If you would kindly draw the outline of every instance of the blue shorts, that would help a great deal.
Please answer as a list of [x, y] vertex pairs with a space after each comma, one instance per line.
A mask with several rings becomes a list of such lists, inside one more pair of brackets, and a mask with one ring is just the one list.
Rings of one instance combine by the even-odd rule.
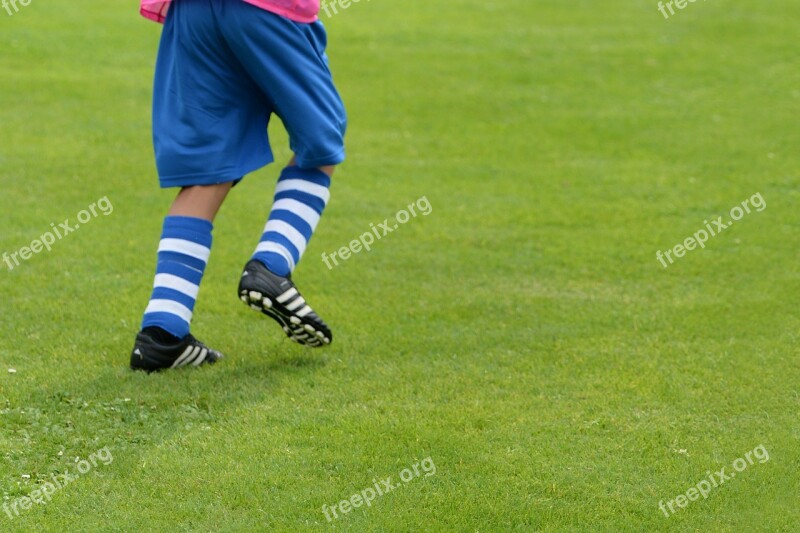
[[344, 135], [347, 121], [344, 106], [334, 84], [325, 52], [327, 37], [322, 23], [298, 23], [239, 0], [176, 0], [171, 6], [162, 33], [156, 68], [153, 102], [153, 135], [157, 167], [162, 188], [233, 182], [273, 161], [266, 127], [273, 113], [280, 117], [289, 134], [291, 148], [296, 155], [298, 167], [309, 168], [340, 164], [344, 159]]

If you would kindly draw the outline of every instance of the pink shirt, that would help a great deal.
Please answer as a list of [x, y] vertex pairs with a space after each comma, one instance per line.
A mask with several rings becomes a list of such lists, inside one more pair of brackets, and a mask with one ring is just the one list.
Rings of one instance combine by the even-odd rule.
[[[320, 0], [242, 0], [246, 2], [266, 10], [288, 18], [297, 22], [308, 23], [316, 21], [320, 8]], [[171, 0], [141, 0], [141, 5], [140, 10], [141, 14], [149, 19], [159, 22], [163, 22], [166, 16]]]

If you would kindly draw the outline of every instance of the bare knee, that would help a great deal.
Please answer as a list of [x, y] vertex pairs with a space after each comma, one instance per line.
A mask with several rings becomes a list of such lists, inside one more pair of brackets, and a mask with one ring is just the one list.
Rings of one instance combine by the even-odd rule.
[[169, 212], [170, 216], [186, 216], [213, 220], [233, 185], [232, 181], [219, 184], [185, 187], [179, 192]]

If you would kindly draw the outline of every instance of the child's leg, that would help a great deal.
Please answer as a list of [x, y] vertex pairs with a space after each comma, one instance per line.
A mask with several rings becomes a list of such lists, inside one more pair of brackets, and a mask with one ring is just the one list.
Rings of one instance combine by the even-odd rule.
[[332, 341], [330, 329], [312, 309], [299, 292], [290, 276], [303, 254], [329, 199], [329, 188], [333, 168], [345, 159], [344, 140], [347, 120], [345, 109], [334, 83], [325, 52], [327, 38], [323, 23], [300, 24], [260, 9], [245, 2], [221, 2], [220, 18], [227, 45], [281, 119], [289, 134], [290, 146], [296, 157], [282, 172], [277, 184], [269, 218], [252, 260], [246, 265], [239, 287], [239, 296], [247, 304], [276, 320], [292, 340], [308, 346], [320, 346]]
[[329, 188], [334, 166], [317, 169], [302, 169], [291, 164], [282, 171], [277, 183], [271, 211], [260, 241], [252, 258], [262, 262], [270, 271], [281, 276], [289, 276], [297, 266], [315, 230], [329, 198]]
[[329, 327], [312, 309], [291, 280], [291, 273], [297, 265], [315, 229], [329, 198], [329, 187], [333, 166], [305, 170], [292, 164], [284, 169], [278, 181], [270, 214], [261, 239], [251, 260], [246, 266], [239, 285], [239, 295], [244, 302], [274, 319], [292, 340], [306, 346], [317, 347], [332, 342], [332, 334]]
[[272, 109], [269, 102], [232, 53], [219, 29], [218, 9], [233, 2], [212, 1], [173, 2], [166, 18], [159, 48], [153, 95], [153, 138], [157, 165], [161, 187], [182, 187], [165, 220], [153, 292], [131, 355], [131, 367], [149, 371], [215, 362], [222, 354], [202, 345], [189, 332], [194, 306], [210, 251], [212, 222], [232, 183], [273, 160], [267, 137], [267, 126]]
[[[184, 188], [179, 193], [164, 221], [162, 235], [158, 250], [158, 259], [153, 292], [143, 318], [142, 329], [155, 328], [152, 333], [164, 340], [181, 340], [189, 334], [191, 320], [200, 285], [209, 256], [212, 242], [213, 220], [231, 187], [231, 183]], [[167, 333], [175, 339], [165, 338], [163, 333]]]
[[215, 185], [186, 187], [181, 190], [174, 201], [169, 211], [169, 216], [183, 216], [201, 218], [213, 222], [218, 211], [233, 186], [233, 182], [229, 182]]

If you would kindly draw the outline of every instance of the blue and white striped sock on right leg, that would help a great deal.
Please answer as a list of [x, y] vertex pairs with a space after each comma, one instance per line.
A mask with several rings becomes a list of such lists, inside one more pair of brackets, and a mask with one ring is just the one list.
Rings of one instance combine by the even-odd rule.
[[318, 169], [302, 169], [294, 165], [284, 169], [277, 183], [272, 209], [261, 239], [252, 258], [261, 261], [271, 272], [281, 276], [287, 276], [294, 270], [301, 258], [315, 230], [320, 218], [329, 199], [330, 176]]

